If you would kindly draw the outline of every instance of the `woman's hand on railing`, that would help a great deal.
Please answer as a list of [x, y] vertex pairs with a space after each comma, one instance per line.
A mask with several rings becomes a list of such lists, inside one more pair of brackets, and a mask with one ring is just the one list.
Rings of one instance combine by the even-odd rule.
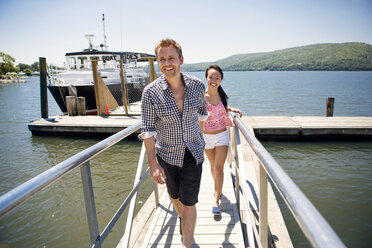
[[242, 112], [240, 110], [236, 109], [236, 111], [230, 111], [230, 115], [234, 118], [235, 117], [242, 117]]

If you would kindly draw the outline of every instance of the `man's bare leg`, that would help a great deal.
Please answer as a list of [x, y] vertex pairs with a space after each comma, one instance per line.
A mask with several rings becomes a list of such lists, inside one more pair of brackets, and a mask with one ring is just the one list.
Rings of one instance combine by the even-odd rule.
[[197, 214], [196, 211], [196, 207], [195, 205], [191, 206], [187, 206], [183, 205], [182, 222], [183, 243], [183, 247], [190, 248], [192, 245], [195, 227]]
[[184, 247], [190, 248], [192, 245], [195, 227], [197, 214], [196, 211], [196, 205], [190, 206], [186, 206], [182, 204], [179, 200], [180, 199], [174, 199], [170, 197], [170, 199], [177, 213], [182, 219], [182, 226], [183, 246]]

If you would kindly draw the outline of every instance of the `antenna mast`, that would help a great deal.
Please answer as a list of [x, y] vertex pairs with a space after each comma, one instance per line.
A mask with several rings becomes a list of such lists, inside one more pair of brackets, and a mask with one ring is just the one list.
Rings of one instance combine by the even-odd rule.
[[103, 27], [104, 41], [104, 45], [103, 43], [104, 47], [104, 50], [107, 50], [106, 33], [105, 35], [105, 18], [103, 13], [102, 15]]

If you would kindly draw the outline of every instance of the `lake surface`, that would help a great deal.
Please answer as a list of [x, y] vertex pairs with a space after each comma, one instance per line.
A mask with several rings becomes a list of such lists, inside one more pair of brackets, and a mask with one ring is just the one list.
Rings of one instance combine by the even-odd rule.
[[[264, 145], [327, 220], [348, 247], [372, 247], [372, 191], [372, 142], [309, 142], [303, 143], [265, 142]], [[229, 104], [242, 110], [244, 115], [311, 115], [324, 116], [327, 97], [335, 97], [335, 116], [372, 116], [372, 72], [226, 72], [222, 85], [230, 98]], [[39, 77], [29, 79], [27, 83], [0, 85], [0, 159], [0, 194], [4, 194], [11, 189], [99, 141], [101, 139], [32, 136], [26, 124], [31, 120], [40, 118]], [[77, 247], [89, 247], [89, 236], [79, 170], [74, 170], [59, 181], [40, 193], [10, 214], [0, 220], [0, 247]], [[138, 160], [141, 143], [136, 141], [124, 141], [96, 157], [91, 164], [98, 216], [99, 230], [103, 230], [104, 226], [124, 199], [132, 186]], [[295, 247], [310, 247], [287, 209], [283, 206], [283, 213]], [[104, 247], [114, 247], [123, 234], [125, 222], [124, 218], [108, 237]], [[149, 179], [144, 185], [138, 201], [144, 201], [151, 190], [152, 183]], [[49, 93], [49, 116], [62, 114]], [[203, 72], [190, 73], [204, 80]]]

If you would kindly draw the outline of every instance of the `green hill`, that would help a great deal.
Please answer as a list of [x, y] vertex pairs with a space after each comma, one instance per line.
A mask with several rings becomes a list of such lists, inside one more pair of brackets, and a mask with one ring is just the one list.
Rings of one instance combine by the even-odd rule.
[[214, 63], [220, 65], [223, 70], [232, 71], [259, 71], [263, 70], [278, 71], [292, 71], [296, 70], [303, 71], [319, 70], [340, 71], [368, 71], [372, 70], [372, 46], [365, 43], [352, 42], [348, 43], [344, 43], [330, 44], [332, 43], [310, 45], [306, 46], [284, 49], [271, 52], [242, 54], [234, 55], [218, 61], [192, 64], [186, 64], [182, 66], [182, 70], [187, 71], [204, 71], [209, 64]]

